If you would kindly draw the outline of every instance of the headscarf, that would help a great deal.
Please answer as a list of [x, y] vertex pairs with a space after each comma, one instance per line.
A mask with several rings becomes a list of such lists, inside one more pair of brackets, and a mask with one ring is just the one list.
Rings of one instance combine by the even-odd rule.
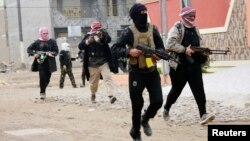
[[102, 25], [100, 21], [93, 21], [91, 24], [91, 28], [90, 32], [94, 32], [102, 29]]
[[147, 19], [148, 15], [147, 14], [147, 10], [146, 6], [140, 3], [135, 3], [131, 8], [129, 12], [129, 14], [131, 18], [135, 24], [136, 27], [140, 30], [140, 29], [143, 30], [147, 29]]
[[65, 43], [62, 43], [62, 50], [66, 51], [70, 51], [70, 44], [67, 43], [67, 42], [63, 42]]
[[196, 10], [191, 7], [187, 6], [183, 8], [182, 9], [180, 14], [179, 14], [181, 17], [183, 23], [185, 27], [190, 28], [194, 27], [195, 26], [195, 22]]
[[49, 39], [49, 37], [48, 32], [49, 34], [48, 29], [47, 27], [40, 27], [39, 30], [39, 37], [40, 35], [39, 39], [42, 41], [48, 41]]

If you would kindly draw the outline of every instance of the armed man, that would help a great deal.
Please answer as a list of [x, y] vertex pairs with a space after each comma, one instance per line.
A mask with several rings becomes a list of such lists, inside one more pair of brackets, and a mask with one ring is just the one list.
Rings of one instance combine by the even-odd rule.
[[173, 105], [177, 100], [186, 84], [187, 82], [190, 87], [196, 101], [198, 107], [200, 120], [200, 124], [204, 125], [210, 122], [215, 119], [215, 115], [208, 113], [206, 107], [206, 99], [204, 87], [203, 82], [201, 66], [207, 60], [201, 54], [194, 52], [191, 47], [194, 46], [200, 47], [201, 41], [201, 37], [198, 29], [195, 24], [196, 14], [196, 10], [191, 7], [184, 7], [181, 11], [179, 15], [181, 20], [175, 23], [171, 28], [168, 34], [168, 40], [167, 38], [166, 48], [172, 51], [171, 53], [177, 60], [181, 62], [181, 65], [173, 61], [169, 60], [170, 68], [170, 75], [172, 86], [170, 91], [167, 97], [167, 100], [164, 106], [163, 118], [167, 121], [170, 117], [170, 110]]
[[[112, 51], [116, 56], [118, 58], [125, 58], [129, 59], [129, 88], [130, 96], [132, 107], [132, 127], [130, 131], [130, 134], [134, 141], [141, 141], [141, 134], [140, 129], [142, 125], [144, 132], [147, 136], [152, 136], [152, 130], [149, 124], [149, 119], [154, 118], [157, 113], [157, 111], [161, 108], [163, 101], [161, 83], [159, 72], [157, 70], [157, 60], [159, 60], [158, 56], [149, 52], [145, 52], [136, 48], [140, 44], [144, 44], [150, 48], [160, 50], [164, 52], [164, 44], [160, 35], [156, 27], [153, 25], [147, 22], [147, 9], [144, 5], [140, 3], [136, 3], [131, 7], [129, 14], [134, 23], [124, 30], [121, 36], [117, 41], [112, 47]], [[142, 115], [142, 110], [144, 103], [143, 95], [142, 94], [145, 88], [149, 91], [150, 104]]]
[[55, 58], [58, 54], [58, 48], [56, 40], [49, 38], [49, 32], [47, 27], [41, 27], [39, 30], [39, 39], [36, 40], [32, 43], [31, 43], [27, 49], [27, 54], [28, 52], [29, 56], [34, 56], [34, 60], [32, 66], [31, 71], [35, 72], [39, 71], [39, 76], [40, 94], [40, 99], [43, 100], [46, 98], [46, 89], [50, 81], [51, 76], [53, 72], [57, 71], [56, 60]]

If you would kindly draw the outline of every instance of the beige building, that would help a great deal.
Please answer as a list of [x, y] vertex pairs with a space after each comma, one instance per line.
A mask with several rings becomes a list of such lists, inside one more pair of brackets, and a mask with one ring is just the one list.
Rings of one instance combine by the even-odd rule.
[[58, 40], [59, 47], [62, 40], [68, 40], [77, 51], [77, 46], [84, 34], [90, 30], [90, 23], [94, 20], [100, 20], [105, 28], [110, 34], [114, 43], [121, 30], [129, 24], [128, 11], [130, 7], [134, 4], [135, 0], [31, 0], [0, 0], [0, 22], [1, 44], [0, 61], [3, 61], [9, 64], [13, 62], [13, 69], [26, 66], [31, 64], [32, 58], [27, 56], [26, 50], [29, 44], [30, 44], [36, 39], [38, 39], [38, 30], [41, 26], [45, 26], [49, 27], [50, 33], [50, 37]]

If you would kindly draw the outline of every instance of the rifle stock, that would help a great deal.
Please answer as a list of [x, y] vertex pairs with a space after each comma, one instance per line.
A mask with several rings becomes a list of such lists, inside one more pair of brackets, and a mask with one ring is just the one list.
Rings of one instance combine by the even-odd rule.
[[153, 49], [144, 44], [138, 44], [136, 47], [136, 49], [138, 49], [145, 52], [150, 54], [154, 54], [158, 56], [160, 58], [164, 60], [168, 60], [166, 61], [170, 60], [174, 61], [180, 64], [180, 62], [175, 59], [175, 58], [170, 55], [164, 50], [159, 50]]

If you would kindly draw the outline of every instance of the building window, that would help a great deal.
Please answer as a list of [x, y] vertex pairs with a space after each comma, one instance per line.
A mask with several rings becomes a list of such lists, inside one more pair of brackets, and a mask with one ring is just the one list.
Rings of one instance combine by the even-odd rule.
[[68, 37], [68, 33], [67, 28], [55, 28], [54, 31], [55, 34], [55, 38], [66, 37]]
[[118, 5], [117, 4], [117, 0], [112, 0], [113, 5], [112, 10], [113, 8], [113, 16], [118, 16], [118, 12], [117, 9]]
[[107, 0], [107, 4], [108, 8], [107, 7], [108, 11], [108, 16], [118, 16], [117, 8], [118, 4], [117, 6], [117, 0]]

